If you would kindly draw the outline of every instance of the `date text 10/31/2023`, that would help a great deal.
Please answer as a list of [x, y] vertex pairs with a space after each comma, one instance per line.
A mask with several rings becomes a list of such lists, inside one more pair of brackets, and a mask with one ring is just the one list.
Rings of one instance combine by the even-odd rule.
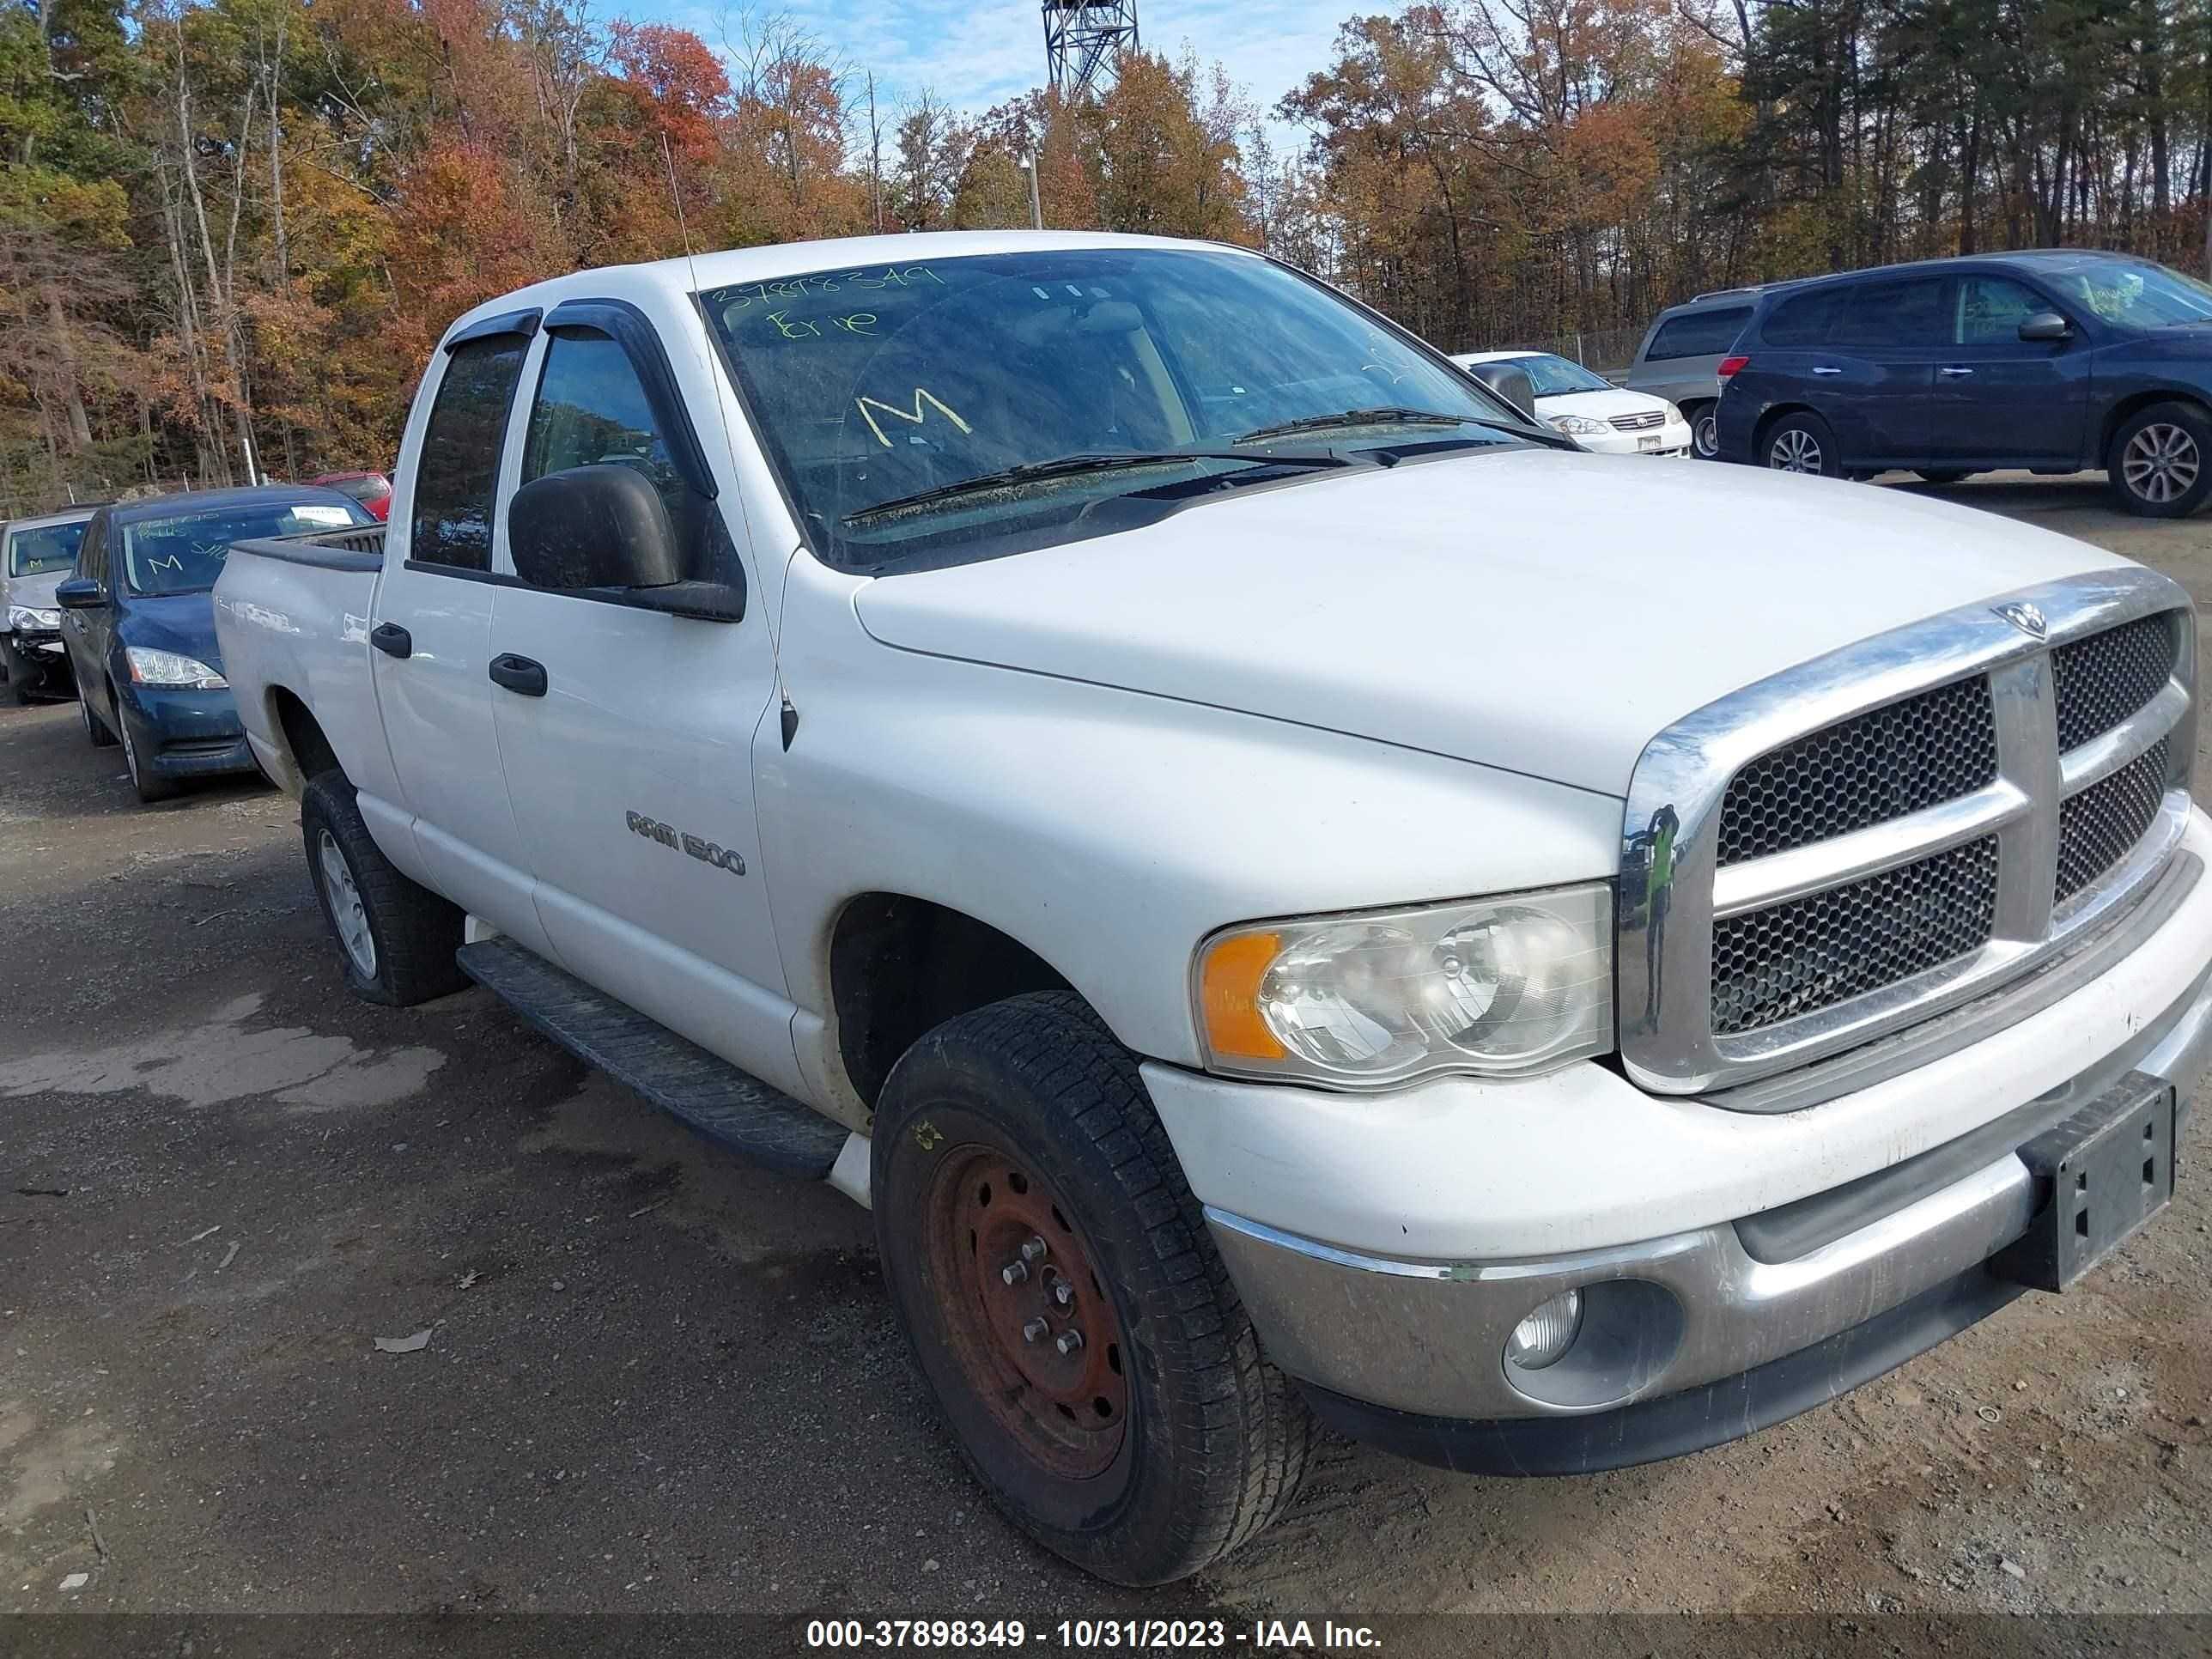
[[1368, 1626], [1300, 1620], [1263, 1619], [1239, 1626], [1220, 1619], [1066, 1620], [1034, 1628], [1018, 1620], [844, 1619], [809, 1621], [805, 1644], [810, 1650], [917, 1649], [921, 1650], [1052, 1649], [1076, 1651], [1120, 1650], [1139, 1651], [1238, 1650], [1251, 1653], [1378, 1650], [1382, 1644], [1376, 1633]]

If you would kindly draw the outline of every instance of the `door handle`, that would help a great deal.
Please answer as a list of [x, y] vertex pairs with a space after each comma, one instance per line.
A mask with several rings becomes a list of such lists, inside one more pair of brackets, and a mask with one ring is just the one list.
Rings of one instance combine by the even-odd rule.
[[383, 623], [369, 631], [369, 642], [376, 648], [394, 658], [404, 659], [411, 656], [411, 636], [408, 629], [395, 623]]
[[1938, 370], [1939, 375], [1947, 378], [1961, 378], [1972, 376], [1975, 371], [1971, 368], [1960, 366], [1941, 367]]
[[491, 659], [488, 672], [493, 682], [517, 694], [530, 696], [544, 696], [549, 684], [544, 665], [533, 659], [512, 653], [501, 653]]
[[1830, 366], [1815, 366], [1812, 371], [1815, 375], [1825, 376], [1832, 376], [1840, 374], [1842, 371], [1839, 368]]

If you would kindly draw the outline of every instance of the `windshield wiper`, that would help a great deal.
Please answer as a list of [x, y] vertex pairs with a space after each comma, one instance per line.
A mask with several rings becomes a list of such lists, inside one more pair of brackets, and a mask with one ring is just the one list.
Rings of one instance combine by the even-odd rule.
[[1147, 453], [1077, 453], [1039, 461], [1022, 463], [1004, 469], [872, 505], [842, 516], [841, 523], [850, 526], [894, 512], [1004, 488], [1052, 479], [1142, 468], [1164, 467], [1204, 459], [1232, 460], [1256, 466], [1286, 465], [1326, 468], [1350, 465], [1341, 457], [1327, 454], [1272, 455], [1263, 458], [1231, 450], [1180, 450]]
[[1345, 426], [1390, 424], [1408, 425], [1498, 425], [1503, 423], [1476, 417], [1455, 416], [1400, 406], [1379, 406], [1355, 409], [1303, 417], [1247, 431], [1231, 441], [1234, 444], [1246, 444], [1275, 437]]

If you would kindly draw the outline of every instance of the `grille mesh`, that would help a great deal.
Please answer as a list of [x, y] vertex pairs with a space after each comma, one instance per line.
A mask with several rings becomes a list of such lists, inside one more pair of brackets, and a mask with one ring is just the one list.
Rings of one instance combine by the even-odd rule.
[[1971, 793], [1994, 781], [1998, 767], [1994, 714], [1988, 681], [1979, 677], [1942, 686], [1808, 735], [1750, 763], [1731, 779], [1721, 808], [1717, 860], [1723, 866], [1839, 836]]
[[1838, 1004], [1968, 954], [1987, 942], [1992, 930], [1997, 886], [1997, 841], [1992, 836], [1852, 884], [1715, 922], [1711, 1016], [1715, 1036], [1734, 1035]]
[[2169, 613], [2148, 617], [2057, 648], [2051, 657], [2060, 750], [2069, 750], [2116, 727], [2145, 707], [2166, 684], [2175, 663], [2173, 617]]
[[2061, 902], [2094, 883], [2119, 863], [2150, 829], [2162, 799], [2167, 772], [2168, 739], [2162, 738], [2148, 751], [2109, 776], [2061, 802], [2059, 812], [2059, 849], [2055, 899]]

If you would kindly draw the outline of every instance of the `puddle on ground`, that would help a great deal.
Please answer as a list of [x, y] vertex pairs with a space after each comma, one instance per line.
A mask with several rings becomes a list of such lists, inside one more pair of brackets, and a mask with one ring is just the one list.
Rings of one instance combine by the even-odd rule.
[[343, 1036], [321, 1035], [301, 1026], [245, 1030], [263, 1003], [258, 993], [228, 1002], [192, 1024], [107, 1048], [54, 1050], [0, 1062], [0, 1098], [47, 1092], [98, 1096], [141, 1089], [198, 1108], [272, 1093], [279, 1103], [308, 1112], [358, 1109], [392, 1103], [417, 1091], [446, 1061], [440, 1051], [419, 1046], [366, 1050]]

